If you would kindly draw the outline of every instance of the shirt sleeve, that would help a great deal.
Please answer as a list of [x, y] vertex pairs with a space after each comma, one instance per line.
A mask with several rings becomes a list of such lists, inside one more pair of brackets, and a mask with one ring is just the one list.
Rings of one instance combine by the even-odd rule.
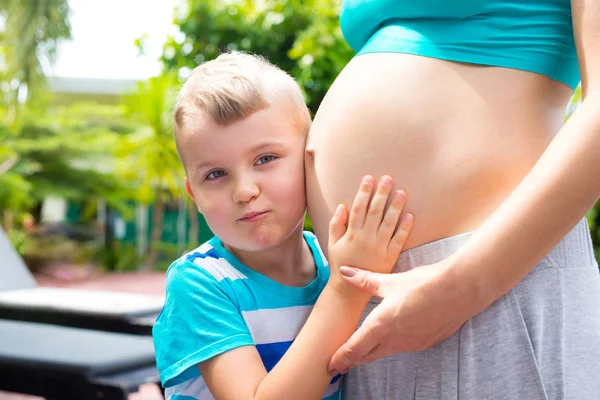
[[237, 307], [227, 295], [217, 280], [200, 266], [181, 258], [173, 263], [167, 272], [165, 305], [153, 328], [153, 336], [158, 369], [164, 387], [169, 387], [200, 375], [197, 364], [220, 354], [241, 346], [254, 345], [251, 335]]

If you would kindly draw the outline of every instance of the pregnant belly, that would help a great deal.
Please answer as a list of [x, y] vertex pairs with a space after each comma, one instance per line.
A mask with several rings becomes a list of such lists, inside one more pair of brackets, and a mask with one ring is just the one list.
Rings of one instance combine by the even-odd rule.
[[363, 175], [389, 174], [394, 178], [395, 186], [406, 191], [408, 195], [406, 210], [415, 215], [415, 224], [405, 249], [475, 229], [513, 190], [532, 167], [561, 125], [569, 90], [541, 76], [525, 72], [498, 68], [484, 68], [400, 54], [374, 54], [356, 57], [339, 76], [322, 103], [312, 126], [307, 146], [306, 169], [309, 214], [320, 242], [326, 249], [328, 222], [338, 203], [350, 205]]

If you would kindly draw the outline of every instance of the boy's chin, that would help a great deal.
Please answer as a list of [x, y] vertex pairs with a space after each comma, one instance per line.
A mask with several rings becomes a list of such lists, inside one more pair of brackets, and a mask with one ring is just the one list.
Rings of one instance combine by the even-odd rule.
[[296, 232], [276, 232], [261, 232], [247, 238], [243, 241], [236, 243], [240, 246], [235, 247], [239, 250], [253, 252], [257, 252], [269, 250], [282, 244]]
[[240, 247], [237, 249], [250, 252], [256, 252], [265, 251], [277, 246], [283, 241], [276, 235], [262, 235], [255, 238], [249, 238], [242, 243], [240, 243]]

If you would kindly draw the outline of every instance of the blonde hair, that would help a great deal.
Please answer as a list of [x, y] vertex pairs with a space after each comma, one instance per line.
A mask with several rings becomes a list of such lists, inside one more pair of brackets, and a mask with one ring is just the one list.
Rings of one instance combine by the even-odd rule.
[[178, 141], [179, 132], [192, 120], [200, 115], [205, 115], [211, 118], [216, 124], [224, 126], [240, 121], [278, 101], [287, 102], [291, 116], [306, 137], [310, 128], [311, 118], [302, 93], [296, 81], [284, 71], [270, 63], [261, 56], [236, 51], [222, 54], [215, 59], [204, 63], [194, 69], [178, 94], [174, 110], [175, 140], [181, 158], [181, 151]]

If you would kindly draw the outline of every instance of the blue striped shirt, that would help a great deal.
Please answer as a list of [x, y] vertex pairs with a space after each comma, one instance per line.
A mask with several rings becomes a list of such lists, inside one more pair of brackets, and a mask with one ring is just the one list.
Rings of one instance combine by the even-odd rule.
[[[206, 400], [213, 399], [197, 367], [199, 363], [235, 348], [251, 345], [256, 347], [267, 371], [271, 370], [287, 350], [304, 324], [329, 277], [329, 270], [324, 256], [313, 234], [305, 231], [304, 238], [312, 252], [317, 270], [317, 277], [305, 287], [284, 286], [245, 266], [225, 248], [220, 240], [215, 237], [173, 263], [167, 273], [167, 285], [165, 305], [155, 324], [153, 331], [157, 362], [167, 400]], [[340, 399], [340, 381], [337, 377], [332, 380], [323, 398], [329, 400]]]

